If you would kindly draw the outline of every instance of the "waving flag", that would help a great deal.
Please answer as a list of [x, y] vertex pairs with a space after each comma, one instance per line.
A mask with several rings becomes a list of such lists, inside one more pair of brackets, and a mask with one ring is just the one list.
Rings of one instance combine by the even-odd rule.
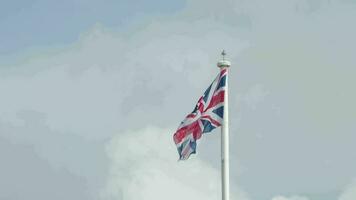
[[173, 137], [175, 143], [179, 154], [180, 160], [184, 160], [188, 159], [190, 155], [196, 153], [196, 141], [201, 138], [202, 134], [210, 132], [221, 125], [223, 121], [223, 115], [225, 84], [226, 82], [227, 70], [222, 68], [220, 72], [213, 82], [207, 89], [198, 101], [192, 113], [188, 114], [184, 120], [181, 123]]

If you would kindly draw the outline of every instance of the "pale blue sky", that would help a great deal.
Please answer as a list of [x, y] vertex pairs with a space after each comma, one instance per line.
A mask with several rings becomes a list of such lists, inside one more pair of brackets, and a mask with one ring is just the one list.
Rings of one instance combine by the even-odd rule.
[[152, 15], [173, 13], [183, 8], [185, 2], [182, 0], [171, 0], [173, 1], [157, 0], [148, 1], [142, 0], [135, 1], [125, 0], [106, 0], [102, 1], [98, 0], [65, 0], [61, 1], [49, 0], [20, 0], [6, 1], [2, 0], [0, 8], [0, 54], [12, 54], [32, 47], [69, 44], [77, 40], [79, 35], [93, 26], [94, 24], [99, 23], [108, 27], [113, 27], [117, 29], [124, 30], [136, 23], [144, 20]]

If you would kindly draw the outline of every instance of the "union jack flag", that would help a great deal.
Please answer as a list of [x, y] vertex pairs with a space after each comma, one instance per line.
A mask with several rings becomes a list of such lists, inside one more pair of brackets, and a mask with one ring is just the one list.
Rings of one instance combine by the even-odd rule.
[[179, 154], [180, 160], [184, 160], [188, 159], [190, 155], [196, 153], [196, 141], [201, 138], [202, 134], [210, 132], [214, 129], [222, 125], [223, 120], [224, 102], [224, 97], [226, 80], [227, 74], [227, 69], [222, 68], [220, 72], [213, 82], [206, 90], [203, 95], [199, 99], [192, 113], [188, 114], [184, 120], [182, 121], [173, 137], [175, 143]]

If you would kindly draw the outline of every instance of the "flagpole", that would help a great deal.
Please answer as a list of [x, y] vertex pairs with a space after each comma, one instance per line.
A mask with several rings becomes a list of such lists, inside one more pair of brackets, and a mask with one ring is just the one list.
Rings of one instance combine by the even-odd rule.
[[224, 99], [223, 121], [223, 123], [221, 129], [221, 164], [222, 196], [222, 200], [230, 200], [229, 183], [229, 124], [228, 116], [229, 118], [228, 109], [228, 71], [231, 64], [229, 61], [225, 60], [225, 56], [226, 54], [224, 50], [222, 53], [223, 59], [217, 63], [218, 67], [221, 69], [227, 69], [225, 86]]

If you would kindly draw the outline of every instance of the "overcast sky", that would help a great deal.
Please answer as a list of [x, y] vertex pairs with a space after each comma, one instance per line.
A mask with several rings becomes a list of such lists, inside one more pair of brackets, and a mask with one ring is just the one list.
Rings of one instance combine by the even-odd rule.
[[1, 3], [0, 10], [0, 200], [25, 200], [128, 200], [187, 199], [216, 200], [220, 198], [220, 130], [205, 135], [198, 143], [198, 153], [185, 162], [177, 162], [178, 156], [172, 137], [181, 120], [193, 109], [197, 100], [218, 73], [216, 63], [220, 58], [221, 49], [225, 49], [232, 64], [230, 72], [230, 144], [231, 200], [356, 200], [356, 194], [356, 78], [356, 25], [356, 0], [282, 0], [260, 1], [254, 0], [192, 1], [174, 0], [131, 1], [127, 0], [85, 1], [14, 0]]

